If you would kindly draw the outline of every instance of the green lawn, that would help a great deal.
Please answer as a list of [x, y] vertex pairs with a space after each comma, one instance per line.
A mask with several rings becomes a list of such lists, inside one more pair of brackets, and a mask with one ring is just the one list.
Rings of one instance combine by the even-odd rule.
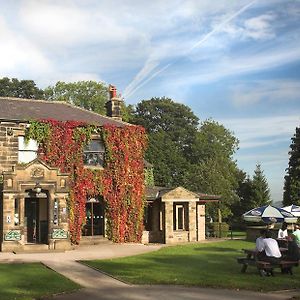
[[236, 263], [236, 257], [240, 257], [244, 256], [241, 248], [254, 248], [254, 243], [238, 240], [226, 240], [228, 241], [209, 243], [202, 243], [165, 247], [158, 251], [136, 256], [109, 260], [103, 260], [85, 261], [84, 263], [88, 264], [114, 276], [124, 281], [136, 284], [169, 284], [190, 285], [206, 287], [214, 287], [236, 289], [243, 289], [267, 291], [299, 288], [300, 276], [300, 268], [294, 268], [294, 276], [280, 274], [280, 270], [275, 270], [275, 277], [260, 277], [256, 268], [252, 267], [248, 268], [247, 273], [240, 273], [241, 266]]
[[25, 300], [37, 299], [42, 296], [49, 296], [53, 294], [65, 292], [70, 292], [80, 288], [80, 286], [57, 273], [47, 268], [43, 265], [38, 263], [32, 263], [28, 264], [0, 264], [0, 300]]

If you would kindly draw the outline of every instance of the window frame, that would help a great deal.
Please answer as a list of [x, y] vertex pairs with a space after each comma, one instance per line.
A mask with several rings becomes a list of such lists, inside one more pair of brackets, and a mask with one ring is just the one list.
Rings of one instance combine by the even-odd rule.
[[[31, 139], [27, 142], [29, 143], [25, 143], [25, 136], [21, 135], [19, 136], [18, 137], [18, 163], [28, 163], [32, 161], [38, 157], [38, 144], [35, 140]], [[26, 153], [32, 154], [34, 154], [29, 156], [25, 155]]]
[[[97, 138], [92, 138], [89, 143], [89, 144], [84, 147], [83, 152], [83, 162], [85, 167], [92, 168], [103, 168], [104, 166], [105, 151], [105, 147], [103, 142], [101, 139]], [[90, 147], [91, 149], [90, 145], [94, 142], [99, 142], [99, 150], [91, 150]], [[98, 163], [94, 164], [96, 163], [87, 163], [88, 160], [87, 155], [92, 155], [92, 159]], [[96, 156], [96, 160], [94, 159]]]

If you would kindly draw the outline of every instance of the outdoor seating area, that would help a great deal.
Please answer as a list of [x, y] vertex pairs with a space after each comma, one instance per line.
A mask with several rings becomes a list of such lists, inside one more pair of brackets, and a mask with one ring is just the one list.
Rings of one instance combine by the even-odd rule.
[[242, 265], [241, 272], [245, 273], [249, 265], [256, 267], [260, 276], [274, 276], [274, 269], [279, 268], [282, 274], [288, 274], [293, 275], [293, 267], [299, 266], [300, 252], [300, 247], [298, 237], [299, 224], [297, 224], [298, 220], [300, 207], [293, 205], [281, 208], [269, 205], [266, 205], [261, 207], [255, 208], [243, 214], [244, 221], [261, 224], [258, 226], [250, 226], [247, 230], [247, 239], [251, 241], [255, 241], [255, 248], [251, 249], [241, 249], [247, 257], [241, 257], [237, 258], [237, 263]]
[[[241, 257], [237, 258], [237, 262], [242, 265], [241, 272], [244, 273], [247, 271], [248, 266], [252, 266], [257, 268], [259, 275], [263, 277], [264, 276], [269, 275], [274, 276], [274, 269], [278, 268], [281, 272], [281, 274], [288, 274], [293, 275], [293, 267], [298, 267], [299, 265], [299, 260], [291, 261], [293, 260], [288, 260], [284, 259], [278, 262], [274, 263], [268, 262], [269, 261], [264, 261], [259, 258], [257, 254], [258, 253], [256, 249], [243, 249], [243, 250], [246, 255], [246, 257]], [[280, 250], [283, 255], [287, 252], [288, 248], [280, 248]]]

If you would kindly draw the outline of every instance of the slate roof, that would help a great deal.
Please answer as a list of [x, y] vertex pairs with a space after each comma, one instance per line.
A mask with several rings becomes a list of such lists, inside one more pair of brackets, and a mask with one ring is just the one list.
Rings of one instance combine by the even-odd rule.
[[46, 119], [54, 119], [60, 121], [81, 121], [90, 124], [101, 126], [107, 124], [121, 127], [129, 124], [125, 122], [118, 120], [89, 111], [64, 102], [56, 101], [50, 101], [29, 99], [25, 99], [5, 97], [0, 97], [0, 120], [23, 121]]
[[[171, 188], [156, 186], [146, 186], [145, 190], [146, 198], [147, 201], [153, 201], [157, 199], [160, 199], [163, 195], [172, 190], [176, 188]], [[201, 202], [210, 202], [219, 201], [221, 200], [221, 196], [202, 193], [196, 193], [194, 194], [198, 195], [200, 203]]]

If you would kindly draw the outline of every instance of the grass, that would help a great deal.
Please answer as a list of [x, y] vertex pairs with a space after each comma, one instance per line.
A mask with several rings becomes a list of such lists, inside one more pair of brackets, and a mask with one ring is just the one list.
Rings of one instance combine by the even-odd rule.
[[32, 263], [28, 264], [0, 264], [0, 300], [26, 300], [37, 299], [43, 296], [48, 296], [59, 293], [66, 292], [70, 292], [79, 289], [80, 286], [39, 263]]
[[[246, 232], [244, 231], [232, 231], [232, 237], [235, 238], [243, 239], [246, 238]], [[228, 236], [230, 239], [231, 235], [231, 231], [228, 232]]]
[[123, 281], [135, 284], [174, 284], [190, 286], [213, 287], [235, 289], [243, 289], [259, 291], [268, 291], [294, 289], [299, 287], [300, 277], [300, 272], [299, 268], [294, 268], [294, 276], [281, 274], [279, 269], [275, 271], [275, 277], [259, 277], [256, 267], [248, 267], [247, 273], [240, 273], [241, 266], [236, 261], [236, 257], [243, 257], [242, 248], [254, 248], [254, 243], [238, 240], [228, 240], [223, 242], [189, 244], [166, 247], [154, 252], [130, 257], [107, 260], [102, 260], [84, 261], [84, 263], [99, 269]]

